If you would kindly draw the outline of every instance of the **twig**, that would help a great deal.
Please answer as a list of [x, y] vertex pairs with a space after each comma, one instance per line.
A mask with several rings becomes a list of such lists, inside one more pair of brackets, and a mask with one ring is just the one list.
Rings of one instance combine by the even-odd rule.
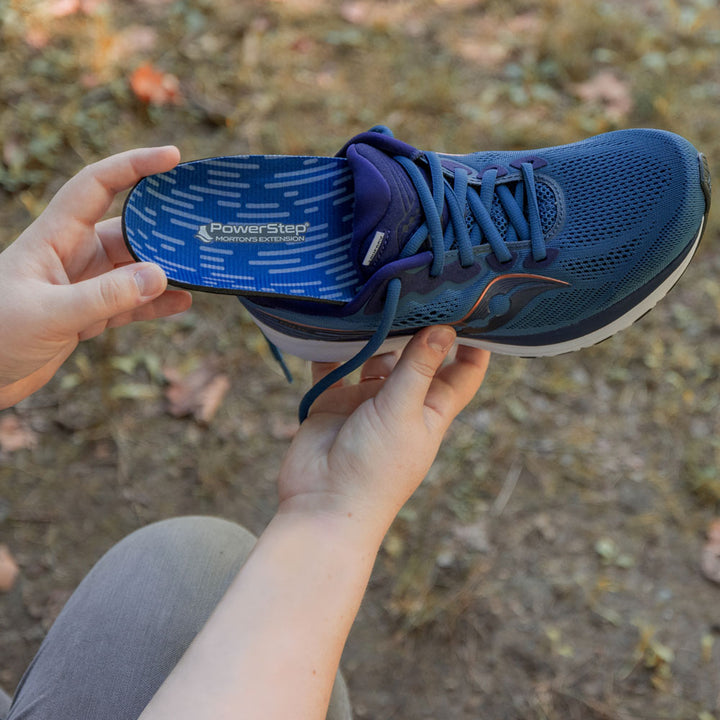
[[508, 502], [516, 486], [522, 471], [522, 463], [516, 459], [511, 466], [507, 474], [500, 492], [493, 503], [491, 510], [491, 515], [495, 517], [500, 516]]

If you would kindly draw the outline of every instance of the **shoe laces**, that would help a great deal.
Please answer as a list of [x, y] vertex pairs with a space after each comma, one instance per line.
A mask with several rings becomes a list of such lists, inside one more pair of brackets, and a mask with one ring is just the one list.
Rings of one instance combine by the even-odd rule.
[[[514, 179], [515, 189], [511, 191], [509, 182], [497, 182], [509, 172], [500, 165], [492, 165], [476, 173], [480, 180], [480, 189], [470, 184], [470, 168], [452, 162], [452, 187], [437, 153], [429, 151], [422, 154], [430, 175], [429, 182], [417, 163], [404, 156], [396, 156], [395, 160], [405, 169], [418, 194], [425, 219], [403, 247], [399, 258], [410, 257], [429, 245], [433, 257], [429, 276], [436, 277], [442, 274], [447, 252], [456, 247], [460, 265], [467, 268], [476, 262], [473, 247], [487, 242], [499, 263], [509, 263], [514, 257], [507, 245], [511, 242], [529, 242], [534, 262], [542, 262], [547, 256], [536, 190], [534, 171], [546, 163], [542, 160], [531, 156], [511, 163], [512, 167], [520, 170], [520, 178]], [[385, 301], [379, 324], [365, 346], [354, 356], [317, 382], [304, 396], [299, 407], [299, 421], [303, 423], [314, 401], [328, 388], [358, 368], [378, 351], [390, 332], [396, 314], [402, 287], [400, 278], [393, 278], [388, 283]], [[493, 221], [490, 211], [496, 195], [508, 219], [508, 226], [504, 239]], [[392, 136], [392, 132], [383, 126], [375, 126], [370, 130]], [[445, 208], [448, 214], [448, 221], [443, 232], [442, 218]]]

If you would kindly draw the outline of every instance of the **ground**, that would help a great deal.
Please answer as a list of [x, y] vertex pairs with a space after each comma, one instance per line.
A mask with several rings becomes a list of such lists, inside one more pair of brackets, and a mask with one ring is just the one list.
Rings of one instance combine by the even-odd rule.
[[[515, 720], [710, 720], [720, 718], [720, 591], [700, 570], [707, 529], [720, 511], [718, 404], [720, 393], [720, 250], [718, 221], [712, 218], [701, 249], [680, 283], [652, 313], [606, 343], [571, 355], [533, 361], [494, 356], [486, 384], [453, 426], [427, 479], [400, 514], [384, 543], [342, 662], [357, 717]], [[621, 127], [654, 126], [681, 132], [707, 153], [714, 171], [720, 169], [718, 78], [720, 74], [720, 12], [711, 0], [607, 2], [544, 0], [380, 2], [181, 0], [13, 0], [0, 6], [0, 247], [8, 243], [39, 213], [60, 183], [87, 162], [138, 144], [177, 143], [186, 159], [230, 152], [333, 153], [353, 134], [381, 121], [413, 145], [452, 152], [542, 146]], [[234, 519], [259, 534], [273, 514], [278, 466], [296, 426], [296, 404], [309, 382], [307, 367], [290, 358], [296, 381], [288, 387], [251, 323], [234, 298], [197, 294], [192, 311], [171, 321], [119, 329], [83, 344], [49, 386], [0, 417], [0, 536], [21, 567], [18, 581], [0, 600], [0, 685], [12, 691], [60, 607], [96, 559], [122, 536], [152, 521], [181, 514], [212, 514]], [[207, 411], [176, 417], [182, 393]], [[186, 379], [193, 370], [205, 382], [203, 395]]]

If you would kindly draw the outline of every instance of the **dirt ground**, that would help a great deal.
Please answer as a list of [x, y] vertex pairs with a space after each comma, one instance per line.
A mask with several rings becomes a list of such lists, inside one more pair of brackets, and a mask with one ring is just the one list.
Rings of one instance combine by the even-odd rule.
[[[718, 399], [720, 395], [720, 226], [714, 216], [696, 259], [671, 295], [636, 325], [599, 346], [563, 357], [533, 360], [493, 357], [486, 384], [452, 427], [428, 478], [400, 514], [385, 541], [342, 662], [357, 718], [406, 720], [707, 720], [720, 719], [720, 587], [703, 576], [700, 564], [708, 526], [720, 513]], [[451, 152], [554, 144], [621, 127], [655, 126], [681, 132], [707, 153], [717, 176], [720, 165], [720, 10], [710, 0], [562, 3], [558, 0], [284, 1], [176, 0], [13, 0], [0, 4], [0, 247], [8, 243], [39, 213], [61, 182], [87, 162], [134, 145], [175, 142], [187, 159], [231, 152], [333, 153], [353, 134], [381, 121], [413, 145]], [[274, 513], [276, 473], [296, 426], [296, 405], [310, 378], [303, 362], [289, 359], [297, 381], [289, 387], [268, 355], [264, 342], [234, 298], [196, 293], [193, 309], [170, 321], [118, 329], [82, 345], [48, 387], [0, 416], [0, 537], [20, 565], [19, 580], [0, 600], [0, 686], [12, 691], [58, 611], [95, 560], [127, 533], [152, 521], [183, 514], [212, 514], [235, 520], [259, 534]], [[187, 378], [193, 371], [216, 390], [220, 405], [210, 419], [173, 415], [178, 393], [201, 402]]]

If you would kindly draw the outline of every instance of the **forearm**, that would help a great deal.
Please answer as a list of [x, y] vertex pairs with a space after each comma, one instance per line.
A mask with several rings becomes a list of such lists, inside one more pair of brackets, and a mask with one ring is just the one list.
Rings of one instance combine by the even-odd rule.
[[354, 517], [318, 516], [301, 513], [281, 513], [273, 519], [212, 616], [141, 716], [141, 720], [223, 720], [324, 719], [339, 660], [348, 634], [360, 605], [382, 536], [375, 527], [368, 533]]

